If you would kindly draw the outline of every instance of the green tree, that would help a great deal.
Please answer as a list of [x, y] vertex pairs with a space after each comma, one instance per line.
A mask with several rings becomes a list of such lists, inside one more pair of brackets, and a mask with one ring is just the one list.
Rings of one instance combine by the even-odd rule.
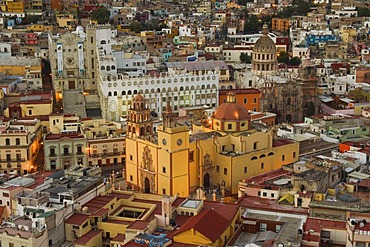
[[240, 57], [240, 61], [243, 63], [247, 63], [250, 64], [251, 62], [251, 57], [244, 53], [241, 53]]
[[259, 20], [257, 16], [255, 15], [249, 15], [247, 18], [244, 28], [244, 32], [247, 33], [257, 33], [259, 30]]
[[25, 25], [32, 24], [36, 24], [37, 22], [42, 20], [42, 16], [36, 15], [27, 15], [22, 19], [22, 23], [20, 24]]
[[282, 63], [289, 64], [290, 58], [289, 59], [289, 54], [286, 52], [281, 51], [283, 52], [279, 52], [278, 57], [278, 62]]
[[129, 27], [130, 27], [130, 30], [136, 33], [140, 33], [142, 30], [142, 26], [140, 22], [135, 22], [131, 23]]
[[370, 17], [370, 8], [366, 7], [357, 7], [358, 15], [358, 17]]
[[104, 8], [100, 8], [95, 10], [94, 10], [91, 15], [91, 19], [98, 22], [98, 24], [105, 24], [110, 22], [110, 11], [108, 9]]
[[301, 62], [301, 58], [297, 57], [294, 57], [290, 59], [289, 62], [290, 65], [294, 65], [297, 66], [295, 65], [300, 65], [302, 61]]

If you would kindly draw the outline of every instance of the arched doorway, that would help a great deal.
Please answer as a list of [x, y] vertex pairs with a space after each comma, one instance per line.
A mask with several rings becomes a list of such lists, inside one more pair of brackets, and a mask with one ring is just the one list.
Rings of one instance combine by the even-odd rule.
[[144, 189], [144, 193], [150, 193], [150, 180], [147, 178], [145, 178], [145, 181], [144, 186], [145, 184]]
[[210, 186], [210, 177], [209, 173], [207, 173], [204, 175], [203, 184], [204, 189], [205, 188], [209, 188]]

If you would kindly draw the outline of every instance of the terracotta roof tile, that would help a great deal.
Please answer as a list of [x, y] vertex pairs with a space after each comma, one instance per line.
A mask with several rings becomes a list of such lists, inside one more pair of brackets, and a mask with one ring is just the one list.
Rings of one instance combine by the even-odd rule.
[[203, 211], [199, 214], [193, 217], [182, 226], [175, 234], [181, 233], [193, 228], [209, 239], [214, 242], [219, 238], [226, 229], [230, 223], [230, 222], [221, 215], [216, 212], [212, 209], [208, 209]]
[[89, 219], [89, 216], [84, 214], [75, 213], [65, 221], [66, 224], [81, 225], [87, 220]]
[[91, 239], [95, 237], [99, 234], [103, 232], [102, 230], [98, 229], [96, 230], [91, 230], [81, 237], [76, 240], [75, 244], [78, 245], [86, 245]]

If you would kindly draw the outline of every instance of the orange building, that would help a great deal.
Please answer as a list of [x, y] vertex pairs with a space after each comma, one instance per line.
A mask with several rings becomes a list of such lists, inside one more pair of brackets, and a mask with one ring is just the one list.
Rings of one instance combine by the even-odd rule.
[[359, 83], [366, 82], [364, 83], [369, 83], [370, 81], [370, 68], [362, 66], [356, 69], [356, 82]]
[[277, 18], [273, 18], [272, 21], [272, 30], [275, 31], [285, 32], [289, 30], [290, 24], [289, 19], [283, 19]]
[[228, 92], [233, 92], [236, 96], [236, 102], [242, 105], [248, 110], [256, 112], [260, 112], [260, 105], [261, 91], [257, 89], [253, 88], [246, 88], [248, 89], [243, 89], [223, 90], [219, 90], [219, 105], [220, 105], [226, 102]]

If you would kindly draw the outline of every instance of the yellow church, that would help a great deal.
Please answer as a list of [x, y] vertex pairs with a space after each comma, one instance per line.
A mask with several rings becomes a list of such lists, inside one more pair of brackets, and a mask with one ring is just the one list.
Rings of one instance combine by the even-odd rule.
[[252, 128], [250, 115], [246, 108], [237, 102], [233, 93], [228, 93], [227, 101], [218, 107], [206, 126], [193, 125], [192, 131], [186, 126], [176, 126], [176, 116], [168, 102], [162, 117], [162, 126], [158, 127], [157, 133], [153, 133], [153, 123], [150, 117], [150, 111], [143, 96], [139, 94], [135, 96], [132, 106], [128, 114], [126, 140], [126, 182], [145, 193], [150, 193], [186, 197], [200, 187], [206, 188], [213, 188], [220, 185], [225, 186], [226, 191], [236, 194], [238, 189], [237, 184], [240, 180], [277, 169], [284, 165], [297, 161], [299, 156], [299, 143], [284, 139], [277, 139], [274, 135], [274, 131], [270, 129], [258, 130]]

